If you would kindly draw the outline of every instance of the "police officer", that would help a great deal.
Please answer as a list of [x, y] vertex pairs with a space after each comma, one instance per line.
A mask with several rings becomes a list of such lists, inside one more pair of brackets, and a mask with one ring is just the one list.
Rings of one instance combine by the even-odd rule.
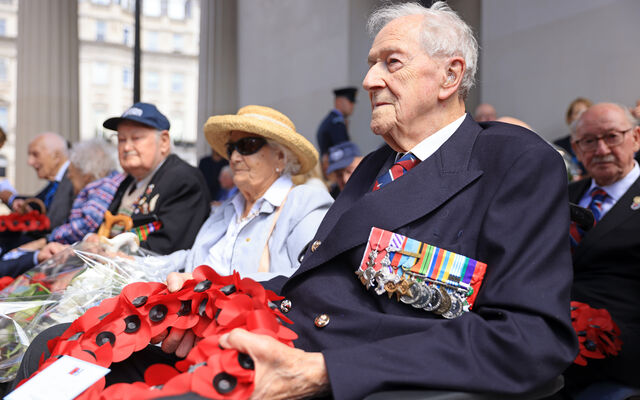
[[334, 108], [324, 119], [320, 125], [317, 132], [317, 140], [321, 156], [326, 154], [331, 146], [350, 140], [345, 121], [352, 113], [354, 108], [357, 89], [356, 87], [346, 87], [334, 90], [335, 99], [334, 104]]

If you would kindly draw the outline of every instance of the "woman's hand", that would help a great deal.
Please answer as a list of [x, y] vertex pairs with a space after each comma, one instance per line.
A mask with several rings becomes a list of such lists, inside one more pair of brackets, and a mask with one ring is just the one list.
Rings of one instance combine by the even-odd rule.
[[[179, 357], [185, 357], [197, 342], [195, 334], [191, 330], [175, 329], [167, 330], [151, 339], [151, 344], [156, 344], [162, 342], [161, 347], [162, 350], [167, 353], [174, 353]], [[172, 272], [168, 274], [166, 282], [167, 287], [170, 292], [175, 292], [181, 289], [185, 282], [193, 278], [192, 273], [184, 273]]]

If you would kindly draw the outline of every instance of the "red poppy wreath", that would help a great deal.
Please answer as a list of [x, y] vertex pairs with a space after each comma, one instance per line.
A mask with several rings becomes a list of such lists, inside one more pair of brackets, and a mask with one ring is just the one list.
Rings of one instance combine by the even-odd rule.
[[587, 358], [596, 359], [602, 359], [608, 356], [614, 356], [618, 354], [621, 349], [622, 343], [620, 337], [620, 330], [611, 317], [610, 313], [605, 309], [595, 309], [584, 303], [571, 301], [571, 312], [572, 324], [579, 340], [579, 352], [573, 363], [582, 366], [587, 366]]
[[112, 363], [122, 361], [148, 345], [151, 339], [169, 328], [190, 329], [200, 340], [184, 359], [173, 365], [153, 364], [144, 373], [144, 382], [114, 384], [106, 388], [104, 376], [76, 399], [149, 399], [192, 392], [207, 398], [224, 399], [241, 399], [250, 397], [254, 387], [254, 364], [250, 356], [231, 349], [218, 347], [219, 337], [235, 328], [241, 327], [251, 332], [268, 335], [292, 347], [297, 336], [293, 331], [282, 325], [282, 321], [292, 323], [271, 302], [282, 298], [248, 278], [241, 279], [237, 272], [230, 276], [221, 276], [208, 266], [203, 265], [194, 270], [193, 279], [186, 282], [180, 291], [170, 293], [165, 284], [153, 282], [138, 282], [126, 286], [119, 296], [102, 301], [100, 305], [92, 308], [72, 323], [62, 335], [47, 343], [52, 357], [40, 361], [40, 367], [32, 377], [63, 356], [67, 355], [105, 367]]

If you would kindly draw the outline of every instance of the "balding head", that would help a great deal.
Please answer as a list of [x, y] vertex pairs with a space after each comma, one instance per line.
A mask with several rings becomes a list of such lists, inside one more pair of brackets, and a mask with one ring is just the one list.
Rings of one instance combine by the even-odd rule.
[[56, 133], [48, 132], [37, 136], [29, 143], [28, 150], [28, 164], [35, 169], [38, 176], [41, 179], [53, 180], [61, 167], [68, 159], [68, 152], [67, 143], [65, 139]]
[[599, 186], [608, 186], [624, 178], [635, 165], [634, 155], [640, 148], [640, 129], [626, 107], [612, 103], [601, 103], [592, 106], [585, 111], [576, 122], [575, 129], [572, 135], [572, 146], [577, 157], [585, 167], [589, 174]]
[[496, 120], [497, 114], [495, 108], [490, 104], [486, 103], [482, 103], [477, 106], [474, 113], [474, 119], [478, 122], [483, 122]]

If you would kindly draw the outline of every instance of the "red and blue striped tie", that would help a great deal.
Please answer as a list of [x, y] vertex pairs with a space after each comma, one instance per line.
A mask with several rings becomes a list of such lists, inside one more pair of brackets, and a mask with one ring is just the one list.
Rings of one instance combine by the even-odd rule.
[[[602, 217], [602, 206], [604, 201], [608, 195], [606, 191], [600, 188], [595, 188], [591, 193], [591, 201], [587, 208], [591, 210], [594, 216], [594, 224], [598, 222]], [[584, 235], [584, 231], [578, 227], [576, 223], [572, 221], [570, 229], [571, 245], [572, 251], [579, 244], [582, 239]]]
[[397, 179], [405, 173], [407, 172], [420, 162], [412, 153], [406, 153], [385, 173], [377, 178], [372, 190], [375, 191], [381, 188], [385, 185], [394, 180]]

